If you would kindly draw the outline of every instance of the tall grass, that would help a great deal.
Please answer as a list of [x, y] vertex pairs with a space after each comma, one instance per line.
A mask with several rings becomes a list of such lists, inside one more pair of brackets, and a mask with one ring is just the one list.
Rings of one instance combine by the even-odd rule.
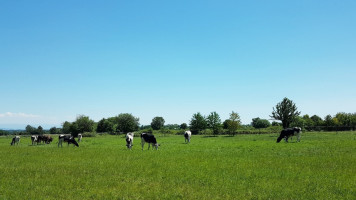
[[11, 137], [0, 137], [0, 199], [160, 199], [356, 199], [356, 132], [337, 133], [308, 133], [303, 135], [300, 143], [276, 143], [276, 134], [224, 136], [213, 137], [193, 136], [190, 144], [185, 144], [183, 136], [171, 135], [158, 135], [157, 139], [161, 146], [158, 151], [153, 150], [141, 149], [139, 138], [135, 137], [132, 151], [127, 150], [123, 136], [116, 136], [108, 135], [91, 138], [83, 138], [79, 148], [65, 145], [61, 149], [56, 146], [57, 139], [50, 145], [31, 146], [30, 138], [22, 138], [19, 146], [10, 146]]

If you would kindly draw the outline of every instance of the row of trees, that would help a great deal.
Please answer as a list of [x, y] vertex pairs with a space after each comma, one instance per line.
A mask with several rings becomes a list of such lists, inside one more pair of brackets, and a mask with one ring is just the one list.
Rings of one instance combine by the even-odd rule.
[[[178, 129], [185, 130], [189, 128], [193, 134], [199, 134], [208, 129], [215, 135], [223, 132], [234, 136], [238, 128], [247, 126], [242, 126], [239, 114], [233, 111], [223, 123], [217, 112], [212, 112], [207, 116], [203, 116], [200, 112], [193, 114], [188, 127], [187, 123], [165, 125], [165, 121], [163, 117], [154, 117], [150, 125], [140, 127], [139, 118], [127, 113], [123, 113], [113, 117], [100, 119], [100, 121], [96, 123], [87, 116], [79, 115], [74, 122], [70, 122], [66, 121], [62, 124], [62, 128], [53, 127], [48, 131], [46, 131], [40, 126], [36, 128], [29, 125], [26, 127], [25, 134], [34, 135], [39, 135], [47, 133], [54, 134], [71, 134], [76, 136], [80, 133], [125, 133], [139, 130], [140, 129], [149, 129], [158, 130], [163, 129], [176, 130]], [[256, 129], [267, 128], [271, 126], [281, 126], [284, 128], [298, 126], [308, 130], [334, 130], [329, 127], [339, 127], [345, 129], [336, 129], [339, 130], [348, 130], [356, 128], [356, 113], [338, 113], [334, 116], [328, 115], [323, 119], [316, 115], [311, 116], [307, 115], [300, 116], [301, 112], [298, 111], [294, 102], [287, 98], [285, 98], [275, 106], [270, 117], [274, 120], [271, 124], [268, 119], [253, 118], [250, 125]], [[4, 134], [3, 130], [0, 134]]]
[[204, 116], [200, 113], [193, 114], [192, 118], [190, 121], [190, 130], [191, 130], [193, 134], [198, 134], [202, 131], [208, 128], [211, 129], [214, 135], [219, 134], [223, 128], [228, 130], [228, 133], [234, 135], [241, 124], [241, 122], [239, 114], [233, 111], [230, 115], [229, 119], [225, 120], [223, 124], [221, 122], [220, 115], [216, 112], [212, 112], [206, 117]]

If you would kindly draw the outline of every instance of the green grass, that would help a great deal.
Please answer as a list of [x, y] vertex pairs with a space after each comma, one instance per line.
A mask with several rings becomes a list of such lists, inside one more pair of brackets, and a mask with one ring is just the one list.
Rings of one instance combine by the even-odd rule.
[[289, 142], [276, 143], [277, 134], [223, 136], [215, 137], [193, 136], [190, 144], [184, 144], [184, 136], [157, 136], [157, 140], [162, 145], [158, 151], [150, 150], [141, 150], [139, 137], [135, 137], [132, 151], [127, 150], [123, 136], [100, 136], [93, 138], [84, 138], [79, 148], [65, 145], [61, 148], [57, 148], [57, 137], [51, 145], [30, 146], [30, 137], [22, 137], [19, 146], [10, 146], [11, 137], [0, 137], [0, 199], [356, 199], [356, 132], [351, 132], [337, 133], [303, 133], [300, 143]]

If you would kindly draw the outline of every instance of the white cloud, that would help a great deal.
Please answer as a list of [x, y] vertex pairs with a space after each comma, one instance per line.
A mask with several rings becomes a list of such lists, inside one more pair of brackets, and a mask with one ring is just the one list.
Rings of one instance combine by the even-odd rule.
[[41, 116], [32, 114], [21, 113], [17, 113], [7, 112], [3, 114], [1, 112], [0, 114], [0, 118], [38, 118]]

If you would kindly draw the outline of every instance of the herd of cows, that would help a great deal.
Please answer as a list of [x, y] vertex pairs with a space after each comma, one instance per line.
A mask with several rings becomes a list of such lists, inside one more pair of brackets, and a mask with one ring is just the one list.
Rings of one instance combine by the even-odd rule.
[[[301, 141], [300, 140], [301, 134], [302, 132], [300, 127], [296, 127], [292, 128], [289, 128], [282, 130], [278, 138], [277, 139], [277, 143], [279, 143], [283, 138], [287, 142], [290, 137], [295, 136], [297, 137], [297, 142]], [[141, 133], [140, 138], [141, 136], [141, 141], [142, 151], [145, 143], [148, 143], [148, 149], [150, 149], [150, 145], [151, 146], [157, 150], [160, 145], [161, 144], [158, 144], [156, 139], [154, 135], [153, 134], [145, 133]], [[78, 134], [78, 142], [76, 141], [74, 137], [70, 135], [59, 135], [58, 139], [58, 147], [61, 146], [62, 148], [62, 143], [65, 142], [69, 144], [72, 144], [78, 147], [79, 147], [79, 144], [77, 143], [82, 141], [82, 134]], [[46, 144], [50, 144], [53, 140], [52, 136], [46, 135], [35, 135], [31, 136], [32, 145], [37, 145], [42, 143]], [[131, 150], [133, 145], [134, 134], [133, 132], [129, 132], [128, 134], [127, 132], [125, 139], [127, 148]], [[186, 143], [190, 143], [191, 135], [191, 131], [185, 131], [184, 135], [185, 141]], [[11, 145], [18, 145], [20, 141], [20, 136], [14, 136], [12, 139]]]

